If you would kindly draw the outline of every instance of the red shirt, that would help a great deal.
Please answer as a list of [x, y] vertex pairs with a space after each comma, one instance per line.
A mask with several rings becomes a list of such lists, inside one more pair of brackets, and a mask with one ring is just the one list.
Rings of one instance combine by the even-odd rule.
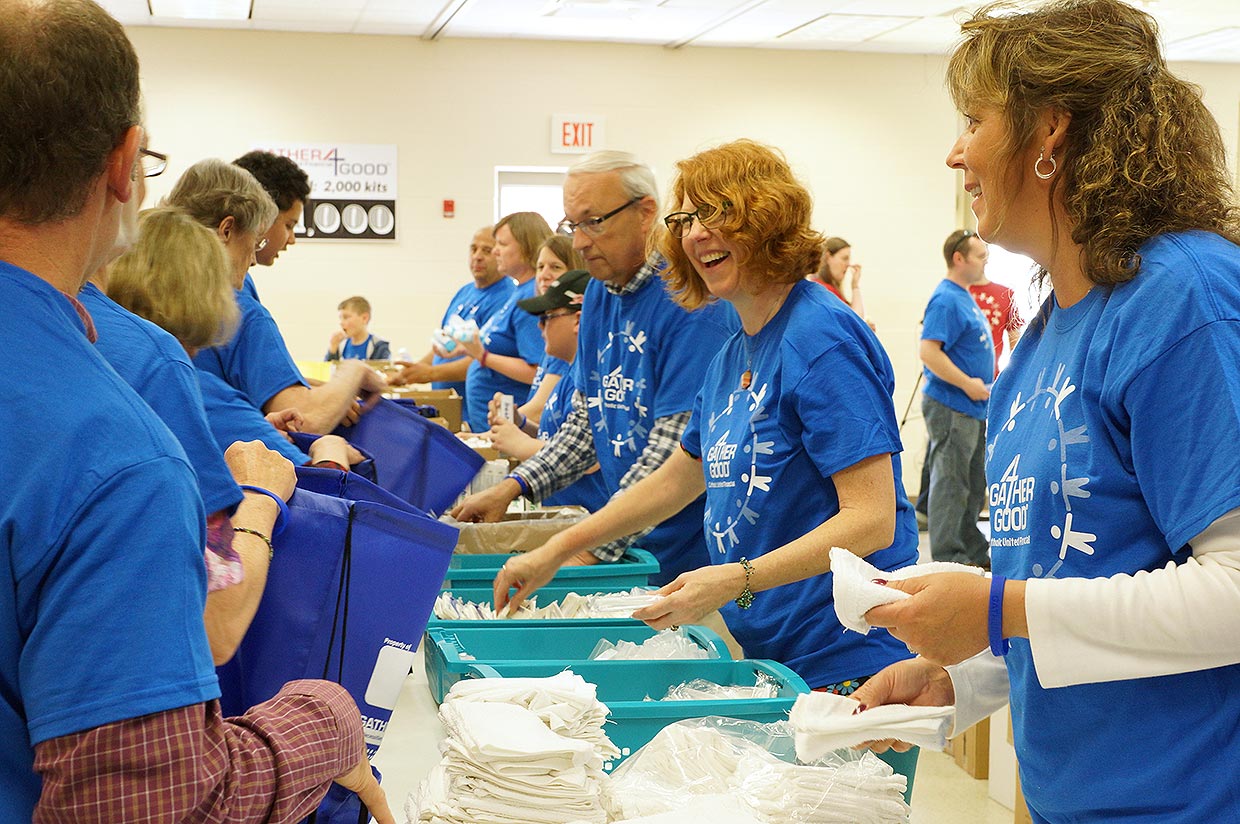
[[972, 296], [985, 315], [991, 328], [994, 347], [996, 375], [998, 374], [998, 363], [1005, 335], [1010, 330], [1020, 329], [1024, 323], [1013, 300], [1014, 293], [1012, 289], [994, 282], [983, 284], [975, 284], [968, 287]]

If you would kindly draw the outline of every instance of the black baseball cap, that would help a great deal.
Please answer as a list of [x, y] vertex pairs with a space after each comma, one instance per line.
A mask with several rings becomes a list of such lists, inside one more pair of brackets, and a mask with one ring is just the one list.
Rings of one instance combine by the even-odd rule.
[[588, 271], [579, 269], [567, 272], [549, 285], [542, 295], [537, 296], [518, 301], [517, 305], [525, 311], [535, 315], [541, 315], [549, 311], [562, 308], [571, 308], [580, 312], [583, 297], [590, 278]]

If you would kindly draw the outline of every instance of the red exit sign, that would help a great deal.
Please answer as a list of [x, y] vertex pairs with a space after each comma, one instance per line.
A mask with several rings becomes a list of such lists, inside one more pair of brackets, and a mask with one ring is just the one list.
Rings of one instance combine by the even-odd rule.
[[599, 116], [565, 115], [552, 115], [550, 151], [554, 153], [586, 153], [605, 147], [604, 135], [605, 125], [604, 118]]

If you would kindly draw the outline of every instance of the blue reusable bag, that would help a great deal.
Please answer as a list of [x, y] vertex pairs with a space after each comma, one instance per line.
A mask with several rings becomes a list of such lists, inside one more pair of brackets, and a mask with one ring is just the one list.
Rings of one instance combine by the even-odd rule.
[[[418, 513], [364, 500], [351, 501], [298, 488], [290, 500], [286, 529], [273, 539], [274, 553], [261, 603], [247, 633], [233, 659], [218, 669], [224, 714], [235, 715], [274, 696], [286, 682], [303, 678], [325, 678], [344, 685], [356, 702], [362, 716], [369, 756], [376, 751], [428, 620], [456, 542], [457, 530]], [[366, 488], [351, 484], [349, 490]]]
[[337, 428], [334, 433], [346, 438], [351, 444], [373, 456], [377, 484], [425, 512], [442, 514], [468, 485], [484, 464], [483, 458], [443, 427], [389, 400], [381, 400], [374, 408], [363, 414], [354, 426]]
[[372, 480], [362, 477], [355, 472], [348, 472], [328, 467], [299, 466], [295, 468], [297, 479], [297, 489], [355, 501], [366, 501], [383, 505], [424, 516], [428, 515], [416, 507], [377, 485]]

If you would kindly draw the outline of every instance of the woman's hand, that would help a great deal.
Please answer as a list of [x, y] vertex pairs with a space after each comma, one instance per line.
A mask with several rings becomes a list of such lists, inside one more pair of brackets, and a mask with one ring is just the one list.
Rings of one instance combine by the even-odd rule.
[[862, 271], [862, 266], [859, 264], [852, 264], [847, 267], [847, 274], [851, 276], [851, 284], [853, 289], [858, 287], [861, 279]]
[[508, 506], [521, 494], [521, 487], [511, 478], [507, 478], [490, 488], [466, 497], [463, 501], [449, 512], [450, 517], [462, 522], [498, 522], [507, 511]]
[[654, 629], [660, 630], [680, 625], [696, 623], [723, 605], [739, 596], [744, 588], [746, 574], [740, 564], [712, 565], [683, 573], [655, 593], [664, 597], [654, 604], [634, 612], [632, 617], [645, 622]]
[[480, 333], [475, 333], [466, 340], [460, 341], [460, 347], [470, 356], [476, 360], [480, 359], [485, 348], [480, 337]]
[[988, 647], [988, 618], [990, 579], [969, 573], [951, 572], [887, 582], [886, 586], [911, 594], [910, 598], [870, 609], [864, 616], [868, 624], [886, 628], [916, 653], [932, 663], [944, 666], [959, 663]]
[[[493, 584], [493, 603], [497, 614], [507, 606], [510, 616], [537, 590], [549, 582], [560, 568], [559, 554], [550, 542], [530, 552], [512, 556], [499, 570]], [[509, 592], [514, 588], [518, 589], [514, 594]]]
[[[920, 658], [914, 658], [893, 664], [879, 671], [850, 696], [860, 702], [862, 711], [868, 708], [889, 704], [905, 704], [913, 706], [949, 706], [955, 703], [954, 687], [948, 674], [942, 667]], [[904, 753], [911, 748], [911, 744], [890, 739], [866, 742], [862, 747], [881, 753], [891, 749]]]
[[511, 420], [505, 421], [500, 411], [501, 403], [502, 393], [496, 392], [488, 403], [488, 422], [493, 428], [499, 423], [510, 423], [515, 424], [518, 420], [517, 406], [514, 404], [512, 408], [512, 416]]
[[286, 500], [292, 495], [296, 487], [296, 475], [292, 463], [281, 455], [269, 449], [259, 441], [238, 442], [229, 446], [224, 456], [235, 481], [239, 484], [251, 485], [268, 490]]

